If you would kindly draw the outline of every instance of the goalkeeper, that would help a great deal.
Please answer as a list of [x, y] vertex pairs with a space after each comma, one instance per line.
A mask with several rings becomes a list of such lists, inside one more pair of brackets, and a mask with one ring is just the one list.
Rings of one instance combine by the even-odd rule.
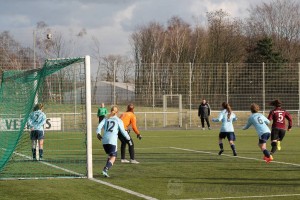
[[[129, 163], [138, 164], [139, 162], [135, 160], [135, 156], [134, 145], [132, 138], [130, 136], [130, 141], [126, 140], [123, 135], [119, 132], [118, 137], [120, 139], [121, 143], [121, 162], [124, 163]], [[142, 138], [142, 137], [137, 127], [136, 122], [136, 117], [134, 113], [134, 106], [133, 104], [129, 104], [127, 107], [127, 111], [123, 113], [120, 117], [124, 124], [124, 128], [129, 132], [130, 132], [128, 126], [129, 128], [130, 124], [133, 130], [137, 136], [137, 137], [140, 141]], [[129, 147], [130, 161], [126, 160], [125, 157], [126, 144], [128, 144]]]
[[30, 138], [32, 142], [32, 154], [34, 162], [36, 159], [37, 161], [36, 154], [36, 144], [38, 140], [39, 150], [39, 160], [42, 160], [43, 156], [43, 152], [44, 136], [44, 129], [43, 127], [46, 121], [46, 116], [44, 112], [42, 111], [44, 106], [40, 103], [39, 103], [34, 106], [33, 112], [30, 113], [28, 120], [28, 126], [31, 131], [30, 134]]
[[[96, 130], [98, 140], [102, 140], [103, 147], [108, 157], [105, 167], [103, 169], [102, 173], [105, 177], [109, 177], [108, 172], [108, 171], [113, 165], [117, 156], [117, 147], [118, 133], [123, 135], [123, 136], [127, 141], [131, 139], [130, 138], [127, 132], [125, 131], [124, 126], [122, 120], [121, 120], [117, 117], [118, 109], [115, 105], [111, 108], [111, 112], [108, 118], [103, 118], [105, 119], [101, 121]], [[104, 134], [102, 139], [101, 133], [101, 129], [104, 128]]]

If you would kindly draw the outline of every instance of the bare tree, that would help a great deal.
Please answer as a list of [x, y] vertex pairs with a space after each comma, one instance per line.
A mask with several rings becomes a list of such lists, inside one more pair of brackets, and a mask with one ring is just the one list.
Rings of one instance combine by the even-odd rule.
[[279, 51], [280, 50], [285, 58], [292, 62], [299, 60], [298, 50], [299, 52], [300, 26], [300, 4], [298, 1], [288, 0], [275, 0], [268, 3], [263, 3], [249, 9], [249, 17], [247, 20], [247, 34], [249, 38], [255, 40], [252, 44], [263, 38], [267, 37], [271, 37], [274, 42], [274, 46], [275, 50]]
[[201, 26], [201, 25], [198, 20], [198, 19], [195, 18], [196, 24], [194, 29], [192, 30], [190, 38], [189, 50], [190, 54], [190, 62], [194, 63], [197, 62], [201, 62], [205, 61], [207, 48], [208, 46], [208, 34], [206, 28]]
[[[39, 51], [38, 54], [42, 57], [47, 59], [52, 58], [63, 58], [72, 57], [75, 51], [77, 43], [75, 39], [82, 38], [86, 33], [85, 29], [80, 30], [76, 35], [71, 29], [67, 36], [61, 32], [56, 30], [51, 29], [44, 21], [37, 22], [35, 37], [37, 47]], [[52, 81], [47, 78], [46, 83], [49, 93], [49, 97], [51, 101], [55, 100], [51, 96], [59, 96], [60, 103], [62, 101], [64, 88], [63, 81], [68, 77], [75, 76], [76, 71], [72, 70], [61, 70], [56, 73], [56, 81]], [[58, 83], [58, 85], [54, 86], [54, 83]]]
[[93, 86], [92, 101], [95, 102], [96, 102], [96, 95], [99, 82], [101, 78], [101, 62], [102, 60], [100, 50], [100, 42], [97, 38], [93, 37], [92, 39], [94, 43], [94, 46], [92, 48], [92, 53], [91, 57], [96, 61], [97, 65], [97, 70], [96, 74], [94, 78], [95, 80]]
[[4, 70], [13, 69], [15, 70], [32, 68], [33, 63], [32, 58], [32, 53], [33, 53], [32, 49], [24, 47], [17, 42], [9, 32], [10, 31], [5, 31], [1, 33], [0, 34], [0, 69]]
[[124, 83], [133, 83], [134, 71], [134, 63], [130, 58], [126, 57], [122, 57], [122, 61], [118, 67], [119, 67], [119, 74], [120, 80]]
[[[173, 16], [168, 22], [167, 34], [169, 53], [169, 62], [173, 62], [176, 64], [174, 65], [170, 64], [172, 65], [169, 66], [171, 75], [169, 76], [170, 78], [170, 88], [169, 93], [172, 94], [173, 92], [173, 87], [175, 88], [174, 90], [178, 95], [180, 92], [180, 88], [179, 79], [180, 75], [179, 68], [179, 63], [182, 62], [189, 62], [190, 58], [186, 59], [188, 54], [189, 44], [191, 32], [190, 25], [182, 20], [182, 19], [176, 16]], [[173, 86], [173, 82], [175, 82], [175, 86]]]
[[189, 24], [185, 22], [180, 18], [176, 16], [173, 16], [168, 22], [167, 34], [168, 40], [168, 46], [170, 49], [170, 57], [171, 57], [173, 62], [178, 63], [183, 59], [184, 54], [183, 56], [184, 51], [188, 49], [189, 42], [190, 38], [191, 29]]
[[[135, 80], [136, 88], [135, 86], [136, 93], [142, 96], [149, 97], [147, 100], [151, 101], [152, 85], [152, 72], [156, 66], [146, 63], [156, 63], [163, 62], [166, 57], [163, 56], [166, 50], [167, 45], [166, 38], [166, 32], [163, 26], [156, 22], [151, 22], [147, 25], [138, 27], [137, 31], [131, 35], [131, 43], [133, 47], [134, 56], [135, 60]], [[159, 76], [159, 74], [156, 75]]]
[[104, 72], [103, 77], [104, 77], [106, 81], [113, 82], [113, 81], [115, 77], [115, 82], [119, 82], [117, 75], [119, 71], [119, 66], [121, 65], [122, 61], [122, 56], [118, 55], [108, 55], [103, 57], [103, 66]]

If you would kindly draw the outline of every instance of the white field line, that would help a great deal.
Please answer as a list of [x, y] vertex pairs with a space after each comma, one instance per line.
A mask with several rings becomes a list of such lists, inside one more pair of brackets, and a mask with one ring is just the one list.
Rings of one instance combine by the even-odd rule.
[[[168, 148], [174, 149], [186, 151], [202, 153], [204, 154], [217, 155], [216, 153], [209, 152], [196, 150], [181, 148], [174, 147], [170, 147]], [[250, 160], [255, 160], [265, 162], [263, 159], [251, 158], [249, 157], [235, 156], [223, 154], [220, 156], [225, 156], [229, 157], [245, 159]], [[273, 161], [270, 163], [276, 163], [280, 164], [296, 166], [296, 167], [300, 167], [300, 164], [290, 163], [277, 161]]]
[[127, 189], [113, 184], [103, 181], [102, 181], [98, 179], [93, 178], [88, 180], [91, 180], [98, 183], [108, 186], [121, 191], [125, 192], [129, 194], [135, 195], [135, 196], [149, 200], [156, 200], [158, 199], [148, 196], [147, 196], [143, 194]]
[[215, 137], [215, 135], [209, 134], [203, 134], [199, 135], [181, 135], [177, 136], [179, 135], [167, 136], [144, 136], [142, 137], [149, 138], [176, 138], [191, 137], [202, 137], [206, 136], [204, 137], [208, 136], [211, 137]]
[[[283, 197], [287, 197], [300, 196], [300, 194], [284, 194], [280, 195], [274, 195], [256, 196], [247, 196], [233, 197], [229, 197], [211, 198], [206, 198], [188, 199], [180, 199], [183, 200], [216, 200], [235, 199], [244, 199], [263, 198], [268, 198]], [[169, 147], [169, 148], [174, 149], [186, 151], [202, 153], [204, 154], [217, 155], [216, 153], [215, 153], [204, 151], [195, 150], [182, 148], [173, 147]], [[238, 158], [244, 159], [261, 161], [265, 162], [264, 160], [260, 159], [245, 157], [239, 156], [235, 156], [223, 154], [221, 155], [224, 156]], [[272, 162], [281, 164], [297, 166], [298, 167], [300, 167], [300, 164], [289, 163], [276, 161], [272, 161]]]
[[234, 199], [245, 199], [262, 198], [270, 198], [283, 197], [287, 197], [300, 196], [300, 194], [284, 194], [280, 195], [273, 195], [257, 196], [248, 196], [232, 197], [228, 197], [212, 198], [205, 198], [189, 199], [179, 199], [182, 200], [217, 200]]
[[[74, 171], [63, 168], [49, 163], [44, 161], [35, 161], [41, 163], [48, 166], [61, 170], [66, 172], [72, 174], [83, 177], [85, 177], [85, 175], [75, 172]], [[27, 156], [26, 155], [15, 152], [14, 153], [14, 154], [19, 156], [21, 157], [28, 158], [26, 159], [31, 160], [31, 157]]]
[[[91, 179], [87, 179], [104, 185], [105, 185], [121, 191], [128, 193], [132, 195], [149, 200], [157, 200], [157, 199], [131, 190], [115, 185], [110, 183], [93, 178]], [[46, 162], [44, 161], [35, 161], [43, 164], [54, 168], [59, 169], [66, 172], [79, 176], [83, 177], [87, 177], [85, 175], [69, 170]], [[32, 158], [26, 155], [15, 152], [13, 153], [19, 156], [26, 158], [30, 160]]]

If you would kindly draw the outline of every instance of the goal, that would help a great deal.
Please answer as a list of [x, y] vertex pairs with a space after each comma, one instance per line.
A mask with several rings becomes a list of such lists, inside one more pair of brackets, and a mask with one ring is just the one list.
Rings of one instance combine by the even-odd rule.
[[182, 95], [180, 94], [172, 94], [168, 95], [163, 95], [163, 127], [167, 127], [168, 125], [168, 114], [171, 114], [178, 113], [178, 118], [176, 119], [173, 118], [170, 120], [175, 121], [173, 120], [178, 121], [178, 126], [181, 127], [182, 127]]
[[[9, 70], [3, 71], [2, 75], [0, 93], [0, 172], [0, 179], [28, 179], [64, 177], [92, 177], [92, 164], [91, 113], [90, 60], [89, 56], [75, 58], [48, 59], [42, 67], [24, 70]], [[30, 130], [27, 129], [27, 120], [30, 113], [36, 103], [43, 103], [47, 120], [44, 126], [45, 133], [44, 146], [44, 153], [43, 160], [39, 161], [32, 160], [32, 147], [30, 137]]]

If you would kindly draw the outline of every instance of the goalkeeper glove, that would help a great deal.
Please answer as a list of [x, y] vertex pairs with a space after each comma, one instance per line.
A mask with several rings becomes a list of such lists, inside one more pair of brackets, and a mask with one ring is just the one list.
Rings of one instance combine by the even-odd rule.
[[140, 141], [142, 138], [143, 137], [139, 134], [138, 133], [137, 137]]
[[102, 140], [102, 136], [99, 134], [97, 134], [97, 138], [101, 141]]

